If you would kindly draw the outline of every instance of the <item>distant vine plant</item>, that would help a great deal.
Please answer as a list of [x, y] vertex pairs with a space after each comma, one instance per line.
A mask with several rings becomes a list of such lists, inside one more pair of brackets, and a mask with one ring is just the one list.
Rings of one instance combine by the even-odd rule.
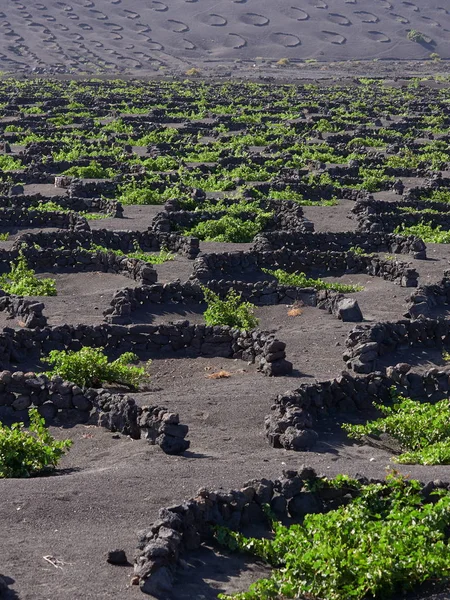
[[302, 523], [287, 527], [275, 520], [266, 508], [273, 535], [269, 538], [248, 538], [227, 528], [219, 526], [214, 529], [217, 541], [231, 550], [250, 553], [268, 563], [273, 569], [269, 577], [253, 583], [248, 591], [231, 596], [219, 594], [221, 600], [277, 600], [307, 598], [313, 600], [364, 600], [370, 598], [380, 600], [396, 597], [427, 581], [446, 581], [450, 574], [450, 548], [448, 534], [450, 519], [450, 493], [446, 490], [437, 491], [432, 502], [425, 503], [420, 492], [422, 487], [418, 481], [404, 479], [396, 475], [390, 475], [385, 482], [365, 485], [356, 490], [357, 497], [350, 500], [346, 505], [322, 514], [307, 514]]
[[231, 289], [223, 300], [215, 293], [207, 287], [202, 286], [203, 293], [208, 306], [204, 314], [204, 318], [207, 325], [223, 325], [244, 330], [250, 330], [256, 328], [259, 322], [254, 313], [256, 306], [249, 302], [243, 302], [240, 294]]
[[29, 477], [46, 471], [53, 470], [61, 458], [72, 444], [71, 440], [56, 441], [45, 426], [45, 421], [36, 408], [29, 409], [30, 425], [28, 431], [22, 422], [13, 424], [9, 427], [0, 423], [0, 478], [6, 478]]
[[149, 376], [146, 367], [141, 367], [131, 364], [138, 361], [138, 356], [131, 352], [126, 352], [111, 363], [102, 348], [83, 347], [78, 351], [65, 351], [53, 350], [42, 360], [53, 368], [46, 373], [49, 377], [59, 376], [82, 387], [101, 387], [102, 384], [107, 383], [122, 385], [134, 390], [138, 389], [139, 385], [148, 380]]
[[22, 251], [20, 251], [16, 264], [12, 264], [10, 272], [5, 274], [0, 275], [0, 289], [3, 289], [5, 292], [21, 296], [53, 296], [57, 295], [55, 280], [50, 278], [45, 278], [41, 279], [37, 278], [34, 270], [28, 267], [27, 261]]

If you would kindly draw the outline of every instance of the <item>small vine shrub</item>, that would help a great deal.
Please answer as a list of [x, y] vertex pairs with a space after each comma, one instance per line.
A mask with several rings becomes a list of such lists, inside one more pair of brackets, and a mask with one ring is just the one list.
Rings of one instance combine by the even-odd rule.
[[404, 451], [398, 456], [394, 457], [394, 461], [403, 464], [423, 464], [427, 465], [450, 464], [450, 403], [448, 399], [444, 399], [434, 404], [424, 403], [398, 395], [393, 390], [394, 402], [393, 406], [377, 405], [384, 417], [369, 422], [364, 425], [343, 424], [343, 428], [347, 431], [350, 437], [359, 440], [368, 435], [378, 436], [384, 432], [396, 439]]
[[8, 293], [23, 296], [53, 296], [57, 295], [55, 280], [51, 278], [46, 278], [40, 279], [36, 277], [34, 270], [28, 267], [26, 259], [22, 251], [20, 252], [16, 263], [11, 266], [11, 271], [6, 274], [0, 275], [0, 288]]
[[207, 325], [224, 325], [244, 330], [250, 330], [257, 327], [259, 320], [254, 316], [255, 305], [249, 302], [243, 302], [240, 295], [234, 290], [230, 290], [224, 300], [221, 300], [219, 296], [206, 287], [202, 286], [202, 290], [208, 307], [204, 313], [204, 318]]
[[5, 172], [12, 171], [22, 170], [24, 168], [21, 161], [12, 157], [11, 155], [2, 154], [0, 157], [0, 169]]
[[360, 257], [366, 256], [370, 256], [371, 254], [366, 252], [364, 249], [359, 246], [353, 246], [349, 248], [348, 251], [356, 256], [362, 256]]
[[0, 478], [16, 478], [29, 477], [55, 468], [62, 457], [72, 444], [71, 440], [58, 441], [53, 438], [45, 426], [45, 421], [36, 408], [29, 409], [30, 425], [26, 430], [24, 423], [14, 423], [10, 428], [0, 423]]
[[349, 293], [361, 291], [364, 287], [356, 285], [333, 283], [328, 283], [320, 279], [308, 278], [305, 273], [300, 272], [290, 273], [280, 269], [272, 270], [262, 268], [263, 272], [274, 276], [280, 284], [284, 285], [300, 287], [304, 288], [308, 287], [312, 287], [318, 290], [330, 290], [345, 293]]
[[407, 39], [416, 43], [422, 43], [426, 41], [425, 38], [424, 34], [414, 29], [412, 29], [408, 32], [407, 37]]
[[138, 358], [134, 353], [128, 352], [124, 353], [117, 359], [110, 363], [102, 348], [83, 347], [80, 351], [64, 351], [54, 350], [42, 361], [52, 366], [51, 370], [46, 373], [49, 377], [59, 376], [82, 387], [100, 387], [105, 383], [117, 384], [136, 389], [149, 378], [146, 368], [132, 365]]
[[48, 201], [46, 202], [41, 202], [31, 209], [40, 212], [49, 212], [51, 213], [56, 212], [63, 213], [67, 213], [71, 212], [70, 210], [61, 206], [53, 201]]
[[134, 245], [134, 251], [129, 253], [125, 253], [119, 250], [116, 250], [104, 247], [100, 245], [92, 244], [90, 248], [94, 251], [109, 253], [112, 253], [118, 256], [132, 258], [144, 261], [144, 262], [152, 264], [162, 264], [168, 261], [174, 260], [175, 255], [166, 248], [162, 248], [158, 253], [147, 253], [142, 250], [136, 242]]
[[88, 179], [106, 179], [114, 177], [116, 173], [115, 173], [114, 169], [101, 167], [103, 166], [95, 161], [91, 161], [88, 166], [74, 166], [70, 168], [63, 172], [63, 175], [71, 176]]
[[441, 226], [433, 227], [429, 224], [423, 222], [416, 225], [406, 227], [405, 225], [399, 226], [395, 229], [394, 233], [404, 235], [404, 236], [411, 235], [417, 236], [427, 243], [431, 243], [446, 244], [450, 243], [450, 231], [442, 231]]
[[246, 243], [251, 242], [256, 235], [263, 230], [267, 222], [272, 216], [272, 212], [258, 213], [253, 219], [243, 219], [239, 217], [228, 214], [216, 220], [212, 220], [202, 221], [190, 229], [183, 232], [185, 236], [193, 236], [205, 241], [225, 242], [236, 243]]

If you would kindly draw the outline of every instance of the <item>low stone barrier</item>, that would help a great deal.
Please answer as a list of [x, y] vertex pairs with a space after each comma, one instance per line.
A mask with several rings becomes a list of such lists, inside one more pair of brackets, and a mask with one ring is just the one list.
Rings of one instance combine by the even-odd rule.
[[[164, 232], [169, 232], [192, 228], [199, 223], [208, 220], [217, 220], [229, 213], [225, 210], [215, 212], [201, 209], [204, 197], [195, 197], [199, 207], [196, 211], [183, 210], [177, 200], [170, 200], [164, 205], [164, 209], [154, 217], [152, 226], [155, 231]], [[264, 200], [260, 203], [263, 210], [272, 212], [273, 216], [268, 220], [264, 227], [264, 231], [292, 229], [307, 231], [312, 231], [314, 228], [313, 223], [304, 218], [302, 206], [292, 201], [278, 201]], [[254, 213], [250, 211], [239, 214], [240, 218], [244, 220], [254, 220]], [[231, 200], [223, 200], [224, 203], [230, 206], [238, 202]], [[214, 203], [213, 198], [207, 201]]]
[[190, 447], [190, 442], [184, 439], [188, 432], [188, 426], [180, 424], [178, 414], [172, 413], [165, 407], [155, 406], [150, 407], [143, 407], [138, 420], [139, 427], [145, 438], [153, 444], [159, 445], [164, 452], [168, 454], [181, 454]]
[[145, 407], [138, 406], [133, 398], [127, 395], [89, 388], [84, 389], [59, 377], [48, 378], [45, 374], [27, 373], [20, 371], [1, 371], [0, 376], [0, 422], [18, 422], [27, 421], [29, 408], [36, 408], [48, 423], [66, 424], [85, 423], [89, 422], [129, 436], [135, 439], [146, 438], [151, 444], [158, 445], [168, 454], [179, 454], [189, 448], [189, 442], [185, 438], [188, 432], [188, 426], [180, 424], [179, 415], [159, 406]]
[[97, 392], [91, 389], [88, 393], [93, 403], [94, 411], [90, 418], [95, 423], [112, 431], [117, 431], [129, 435], [135, 439], [145, 438], [151, 445], [159, 445], [166, 454], [181, 454], [190, 447], [190, 442], [185, 439], [189, 430], [187, 425], [180, 424], [180, 419], [178, 414], [169, 411], [166, 407], [158, 406], [138, 406], [134, 400], [127, 395], [113, 394], [103, 390]]
[[44, 231], [22, 234], [19, 239], [15, 242], [14, 247], [18, 247], [22, 243], [32, 246], [36, 245], [46, 248], [61, 247], [67, 249], [90, 248], [93, 244], [102, 246], [112, 250], [119, 250], [125, 253], [136, 251], [136, 245], [144, 251], [157, 252], [164, 248], [170, 251], [178, 253], [190, 259], [194, 259], [199, 254], [199, 242], [198, 238], [187, 237], [174, 233], [160, 233], [149, 230], [142, 232], [137, 231], [97, 229], [84, 231], [61, 231], [49, 233]]
[[415, 258], [426, 259], [426, 246], [420, 238], [413, 236], [404, 236], [386, 233], [340, 232], [315, 232], [287, 231], [262, 232], [254, 238], [253, 251], [260, 252], [279, 250], [286, 247], [296, 251], [315, 250], [344, 252], [353, 247], [359, 247], [365, 252], [388, 252], [394, 254], [410, 254]]
[[74, 180], [69, 187], [68, 190], [69, 197], [80, 198], [93, 198], [102, 197], [113, 198], [116, 196], [117, 188], [117, 184], [112, 181], [96, 181]]
[[424, 186], [418, 186], [410, 188], [405, 192], [404, 199], [407, 200], [418, 200], [422, 198], [430, 198], [434, 191], [438, 190], [447, 191], [450, 186], [450, 178], [446, 177], [442, 177], [440, 172], [435, 172], [435, 176], [426, 180]]
[[277, 396], [271, 408], [271, 413], [265, 418], [265, 432], [270, 445], [274, 447], [302, 451], [312, 448], [318, 439], [318, 435], [314, 428], [320, 418], [350, 414], [373, 412], [375, 404], [388, 402], [391, 397], [390, 390], [393, 385], [403, 394], [414, 399], [435, 401], [447, 397], [450, 389], [450, 369], [433, 368], [422, 374], [411, 372], [408, 364], [401, 363], [387, 369], [386, 374], [375, 372], [363, 377], [355, 377], [345, 371], [338, 377], [331, 380], [302, 385], [294, 390]]
[[[409, 208], [417, 210], [421, 210], [428, 209], [437, 210], [445, 214], [450, 212], [450, 208], [446, 203], [429, 200], [423, 200], [411, 194], [411, 190], [409, 190], [399, 202], [384, 201], [370, 197], [358, 200], [352, 210], [359, 220], [372, 215], [381, 215], [392, 212], [401, 212], [401, 214], [408, 214], [399, 210], [405, 208]], [[420, 188], [428, 190], [430, 188]]]
[[11, 263], [19, 257], [19, 248], [25, 257], [30, 268], [43, 271], [55, 269], [59, 271], [74, 271], [79, 272], [96, 271], [120, 274], [141, 284], [148, 285], [157, 282], [157, 273], [152, 265], [141, 260], [124, 256], [119, 256], [111, 252], [105, 252], [80, 248], [73, 249], [57, 247], [43, 248], [39, 246], [29, 244], [23, 245], [25, 240], [21, 239], [12, 250], [0, 250], [0, 272], [9, 272]]
[[34, 210], [21, 207], [13, 208], [7, 207], [0, 209], [0, 224], [4, 227], [12, 227], [16, 226], [25, 227], [52, 227], [60, 229], [68, 229], [78, 231], [84, 231], [89, 230], [88, 220], [74, 212], [65, 213], [63, 212], [46, 212]]
[[[441, 227], [445, 230], [450, 229], [450, 213], [441, 211], [439, 214], [429, 213], [399, 211], [392, 206], [389, 212], [361, 216], [358, 225], [358, 229], [363, 232], [374, 233], [379, 232], [392, 233], [398, 227], [410, 227], [418, 225], [425, 221], [429, 225], [434, 228]], [[431, 208], [429, 205], [425, 208]]]
[[410, 302], [408, 309], [407, 316], [412, 319], [417, 319], [423, 317], [429, 317], [433, 309], [450, 305], [450, 271], [445, 271], [443, 279], [439, 283], [422, 286], [417, 289], [410, 297]]
[[[96, 212], [105, 213], [117, 218], [123, 216], [123, 207], [118, 201], [102, 198], [83, 198], [71, 197], [63, 195], [45, 196], [39, 194], [16, 196], [11, 197], [7, 195], [0, 196], [0, 208], [24, 208], [29, 210], [36, 209], [40, 204], [52, 203], [56, 204], [63, 209], [78, 212]], [[50, 211], [45, 214], [52, 216]]]
[[31, 329], [37, 328], [41, 328], [47, 325], [47, 318], [42, 314], [45, 307], [42, 302], [31, 300], [18, 296], [8, 294], [2, 290], [0, 290], [0, 311], [5, 311], [9, 314], [11, 319], [15, 318], [20, 319], [24, 326]]
[[[194, 265], [192, 278], [200, 280], [222, 279], [231, 278], [236, 279], [237, 274], [261, 273], [261, 269], [265, 268], [270, 270], [287, 269], [289, 273], [306, 272], [316, 268], [326, 272], [362, 273], [392, 281], [406, 287], [417, 287], [418, 273], [407, 263], [400, 261], [383, 259], [375, 255], [363, 254], [356, 254], [350, 251], [342, 252], [331, 250], [295, 250], [290, 247], [284, 247], [278, 250], [270, 251], [241, 251], [218, 253], [210, 253], [200, 256], [194, 261]], [[272, 277], [267, 275], [269, 282]]]
[[306, 184], [303, 178], [308, 174], [309, 170], [283, 169], [282, 174], [275, 174], [270, 183], [248, 183], [249, 189], [247, 193], [247, 199], [252, 199], [252, 190], [267, 197], [272, 190], [277, 191], [284, 191], [288, 187], [293, 191], [302, 195], [307, 200], [319, 203], [324, 200], [331, 200], [336, 191], [333, 185], [322, 185], [313, 186]]
[[[327, 311], [342, 320], [358, 322], [364, 320], [356, 300], [347, 298], [343, 294], [327, 290], [318, 291], [313, 288], [304, 288], [280, 285], [275, 281], [258, 282], [253, 284], [239, 281], [209, 280], [205, 286], [224, 299], [232, 288], [241, 295], [242, 300], [250, 302], [258, 306], [299, 303], [300, 305], [313, 306]], [[200, 304], [204, 302], [204, 296], [200, 283], [195, 280], [184, 282], [177, 281], [171, 283], [120, 289], [113, 296], [110, 307], [104, 311], [105, 321], [109, 323], [127, 324], [132, 321], [132, 313], [136, 310], [153, 305], [190, 304]]]
[[224, 326], [191, 325], [188, 321], [178, 321], [174, 323], [155, 325], [142, 324], [130, 325], [118, 325], [104, 324], [93, 326], [81, 325], [64, 325], [33, 330], [4, 328], [0, 335], [0, 365], [7, 369], [12, 360], [19, 364], [29, 357], [39, 358], [53, 350], [79, 350], [84, 346], [103, 347], [110, 355], [130, 351], [140, 355], [171, 355], [182, 350], [194, 356], [237, 358], [257, 364], [263, 374], [274, 376], [291, 374], [293, 364], [286, 360], [285, 343], [275, 338], [273, 334], [257, 330], [247, 332]]
[[395, 322], [382, 322], [371, 325], [357, 325], [349, 334], [346, 340], [346, 350], [343, 356], [348, 368], [358, 373], [369, 373], [377, 370], [377, 363], [379, 358], [400, 349], [404, 350], [411, 347], [418, 347], [442, 350], [450, 346], [450, 319], [420, 319], [412, 321], [406, 319]]

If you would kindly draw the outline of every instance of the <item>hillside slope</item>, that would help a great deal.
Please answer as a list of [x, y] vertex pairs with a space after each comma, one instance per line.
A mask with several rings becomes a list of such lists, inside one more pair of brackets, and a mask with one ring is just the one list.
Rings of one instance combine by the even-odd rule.
[[[0, 69], [11, 71], [52, 69], [83, 71], [109, 70], [116, 71], [130, 70], [151, 71], [163, 65], [197, 64], [205, 60], [229, 61], [254, 59], [258, 57], [273, 59], [361, 60], [366, 59], [424, 59], [434, 51], [444, 58], [450, 58], [450, 7], [445, 9], [446, 0], [417, 0], [413, 2], [397, 0], [229, 0], [106, 0], [71, 0], [67, 3], [54, 0], [22, 3], [18, 0], [1, 0], [0, 5]], [[419, 43], [407, 40], [408, 31], [414, 29], [424, 34], [425, 42]]]

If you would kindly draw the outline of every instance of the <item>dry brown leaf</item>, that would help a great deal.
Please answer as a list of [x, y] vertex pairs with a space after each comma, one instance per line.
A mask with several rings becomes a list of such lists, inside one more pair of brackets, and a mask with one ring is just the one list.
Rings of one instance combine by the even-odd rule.
[[221, 371], [205, 376], [206, 378], [211, 379], [218, 379], [227, 378], [231, 377], [231, 373], [228, 372], [224, 370], [221, 370]]

